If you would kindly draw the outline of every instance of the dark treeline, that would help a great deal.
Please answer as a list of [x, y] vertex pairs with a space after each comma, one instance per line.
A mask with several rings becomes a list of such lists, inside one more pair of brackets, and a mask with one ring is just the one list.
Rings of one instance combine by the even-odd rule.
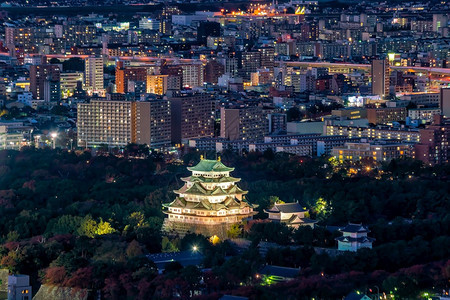
[[[405, 283], [405, 287], [393, 292], [415, 296], [424, 289], [445, 288], [449, 277], [448, 264], [450, 241], [448, 166], [426, 167], [414, 161], [401, 159], [382, 166], [366, 160], [358, 164], [339, 164], [326, 157], [312, 159], [270, 152], [239, 155], [228, 152], [222, 153], [222, 162], [236, 168], [232, 175], [243, 178], [239, 186], [250, 191], [247, 199], [260, 205], [257, 218], [267, 218], [262, 211], [277, 201], [298, 201], [310, 209], [310, 217], [319, 219], [319, 226], [313, 230], [308, 227], [292, 230], [282, 225], [259, 220], [235, 227], [229, 236], [249, 238], [252, 242], [251, 248], [238, 255], [227, 241], [212, 245], [205, 237], [189, 235], [181, 239], [168, 239], [161, 236], [160, 229], [164, 218], [160, 204], [174, 199], [173, 189], [181, 187], [180, 177], [188, 175], [187, 166], [199, 162], [200, 152], [183, 155], [183, 162], [172, 159], [165, 160], [161, 154], [151, 153], [144, 147], [129, 146], [122, 157], [48, 150], [0, 151], [0, 265], [16, 273], [30, 274], [35, 287], [40, 283], [101, 290], [106, 299], [170, 299], [175, 293], [186, 299], [197, 291], [215, 296], [229, 291], [262, 299], [272, 297], [284, 287], [283, 296], [303, 294], [307, 297], [337, 298], [356, 288], [364, 289], [376, 284], [388, 293], [396, 285]], [[371, 229], [370, 236], [377, 238], [372, 250], [365, 249], [355, 254], [349, 253], [337, 256], [316, 253], [313, 247], [336, 248], [334, 238], [340, 234], [326, 230], [326, 225], [343, 225], [349, 222], [365, 222]], [[205, 256], [204, 266], [212, 270], [202, 275], [196, 267], [183, 268], [174, 262], [164, 274], [158, 276], [154, 264], [145, 258], [143, 254], [164, 251], [188, 250], [195, 242]], [[301, 277], [293, 283], [268, 287], [260, 287], [254, 274], [263, 263], [302, 268]], [[269, 250], [266, 257], [261, 257], [256, 248], [260, 241], [276, 242], [281, 246]], [[424, 269], [434, 271], [420, 278], [418, 271]]]

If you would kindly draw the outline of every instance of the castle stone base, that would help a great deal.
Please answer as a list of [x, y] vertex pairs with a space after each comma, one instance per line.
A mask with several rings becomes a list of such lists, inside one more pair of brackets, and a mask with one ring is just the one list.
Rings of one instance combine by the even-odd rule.
[[166, 218], [164, 221], [162, 228], [162, 232], [166, 235], [171, 236], [178, 236], [182, 237], [189, 233], [201, 234], [207, 237], [210, 237], [216, 235], [222, 240], [227, 239], [227, 232], [233, 224], [229, 223], [222, 223], [214, 225], [194, 224], [190, 223], [176, 222], [170, 220]]

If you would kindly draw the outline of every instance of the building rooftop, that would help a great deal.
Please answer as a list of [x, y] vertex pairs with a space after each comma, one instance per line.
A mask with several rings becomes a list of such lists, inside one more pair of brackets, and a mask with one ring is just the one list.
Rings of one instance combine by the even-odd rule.
[[301, 206], [298, 202], [294, 202], [296, 203], [289, 203], [279, 204], [275, 204], [271, 209], [267, 210], [266, 211], [266, 212], [275, 213], [290, 213], [303, 212], [307, 211], [306, 209]]
[[245, 300], [250, 298], [247, 297], [235, 296], [231, 295], [225, 295], [218, 299], [221, 300]]
[[370, 299], [369, 297], [363, 294], [358, 294], [354, 292], [353, 292], [349, 294], [345, 297], [345, 299], [343, 300], [359, 300]]
[[216, 186], [214, 189], [210, 190], [203, 187], [201, 183], [197, 182], [193, 182], [195, 183], [189, 188], [185, 185], [181, 188], [178, 190], [174, 190], [174, 193], [179, 194], [199, 195], [204, 196], [221, 196], [230, 195], [243, 194], [247, 194], [247, 191], [244, 191], [237, 186], [238, 185], [233, 185], [229, 188], [227, 189], [223, 189], [219, 186]]
[[151, 254], [147, 254], [147, 258], [153, 261], [157, 265], [158, 269], [164, 269], [166, 264], [172, 262], [179, 262], [182, 266], [194, 265], [198, 265], [202, 263], [204, 256], [197, 251], [183, 251], [179, 252], [161, 253]]
[[182, 181], [187, 182], [193, 182], [210, 183], [214, 183], [233, 182], [237, 182], [241, 179], [228, 176], [222, 176], [214, 178], [207, 178], [203, 176], [189, 176], [191, 177], [187, 177], [181, 178]]
[[360, 233], [369, 232], [371, 231], [366, 227], [361, 224], [354, 224], [350, 223], [344, 228], [340, 229], [341, 232]]
[[337, 237], [335, 240], [342, 242], [345, 242], [350, 243], [355, 242], [362, 243], [371, 242], [375, 241], [375, 238], [373, 238], [365, 236], [360, 237], [356, 238], [348, 236], [340, 236], [342, 237]]
[[291, 268], [278, 266], [270, 265], [266, 265], [261, 269], [259, 273], [264, 275], [277, 276], [278, 276], [286, 278], [294, 278], [298, 276], [299, 274], [300, 269], [296, 268]]
[[226, 166], [219, 160], [215, 160], [201, 159], [199, 163], [196, 165], [192, 167], [188, 167], [189, 172], [190, 171], [209, 172], [230, 172], [234, 170], [234, 168], [231, 168]]

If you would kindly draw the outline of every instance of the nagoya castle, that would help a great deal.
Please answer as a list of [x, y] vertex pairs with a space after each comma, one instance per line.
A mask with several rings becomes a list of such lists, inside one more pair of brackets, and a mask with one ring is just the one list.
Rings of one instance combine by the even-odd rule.
[[222, 239], [227, 238], [227, 232], [232, 224], [239, 223], [244, 220], [250, 220], [256, 212], [252, 209], [258, 207], [247, 202], [245, 196], [247, 192], [238, 187], [236, 184], [241, 179], [232, 177], [229, 174], [235, 169], [225, 166], [220, 159], [213, 160], [203, 159], [202, 155], [200, 162], [196, 165], [187, 169], [193, 173], [189, 177], [181, 178], [186, 183], [179, 189], [173, 192], [178, 195], [173, 202], [167, 204], [163, 204], [163, 209], [167, 217], [164, 222], [162, 230], [167, 234], [175, 234], [184, 235], [188, 232], [202, 234], [206, 236], [217, 236]]

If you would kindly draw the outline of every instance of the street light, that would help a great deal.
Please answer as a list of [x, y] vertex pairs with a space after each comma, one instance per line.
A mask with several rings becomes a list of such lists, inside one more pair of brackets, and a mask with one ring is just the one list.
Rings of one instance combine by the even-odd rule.
[[195, 252], [199, 249], [198, 248], [195, 244], [192, 248], [193, 252]]
[[[41, 135], [40, 137], [40, 135], [36, 135], [35, 138], [35, 147], [37, 148], [39, 148], [40, 142]], [[36, 146], [37, 144], [37, 147]]]
[[[380, 299], [380, 292], [379, 287], [375, 285], [374, 287], [377, 289], [377, 299]], [[369, 289], [370, 292], [373, 293], [372, 289]]]
[[56, 133], [58, 132], [53, 132], [51, 133], [52, 143], [52, 148], [55, 149], [55, 140], [58, 134]]

